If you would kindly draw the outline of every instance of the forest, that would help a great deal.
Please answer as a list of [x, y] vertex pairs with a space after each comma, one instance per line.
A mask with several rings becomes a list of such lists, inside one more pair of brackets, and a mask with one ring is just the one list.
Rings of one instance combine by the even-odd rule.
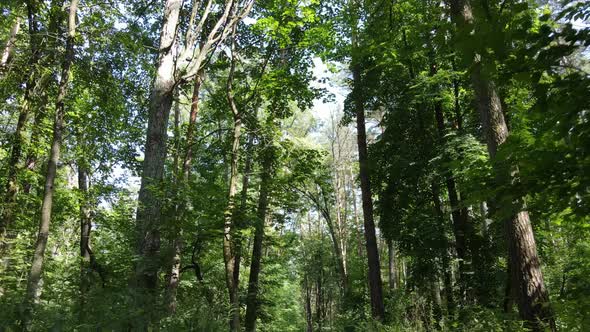
[[346, 331], [590, 331], [590, 2], [569, 0], [1, 0], [0, 5], [0, 331], [228, 331], [233, 332]]

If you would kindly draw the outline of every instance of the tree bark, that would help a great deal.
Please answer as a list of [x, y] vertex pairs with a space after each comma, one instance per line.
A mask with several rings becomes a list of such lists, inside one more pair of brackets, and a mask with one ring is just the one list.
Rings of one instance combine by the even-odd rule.
[[145, 309], [142, 317], [138, 317], [137, 322], [140, 328], [146, 327], [146, 322], [157, 320], [155, 307], [158, 273], [160, 266], [159, 252], [160, 248], [161, 207], [158, 190], [162, 183], [167, 149], [166, 145], [168, 120], [173, 101], [173, 91], [178, 83], [195, 77], [202, 70], [203, 62], [214, 46], [225, 39], [229, 33], [250, 11], [254, 2], [249, 0], [239, 9], [240, 4], [230, 0], [222, 6], [205, 39], [201, 41], [201, 47], [197, 47], [197, 36], [203, 32], [211, 10], [207, 7], [198, 21], [195, 19], [202, 3], [198, 1], [193, 1], [193, 12], [189, 21], [183, 47], [179, 47], [178, 29], [183, 0], [167, 0], [164, 6], [163, 22], [161, 30], [155, 79], [152, 88], [143, 170], [138, 201], [139, 205], [136, 218], [137, 250], [141, 260], [135, 265], [135, 275], [136, 297], [138, 306]]
[[[468, 240], [472, 234], [466, 207], [461, 207], [461, 200], [460, 195], [456, 187], [456, 184], [452, 170], [448, 169], [444, 169], [445, 177], [445, 182], [448, 194], [451, 211], [451, 215], [453, 222], [453, 232], [455, 239], [455, 248], [459, 262], [459, 273], [458, 282], [460, 286], [460, 299], [465, 300], [467, 294], [468, 284], [467, 280], [469, 273], [467, 266], [470, 259], [469, 254], [470, 250]], [[442, 147], [445, 143], [445, 120], [441, 101], [437, 100], [434, 105], [435, 115], [439, 142]], [[430, 70], [430, 75], [433, 76], [437, 74], [438, 70], [437, 65], [431, 57]], [[447, 155], [442, 157], [448, 159]]]
[[[189, 121], [186, 134], [186, 143], [180, 174], [177, 179], [177, 189], [189, 180], [192, 160], [196, 121], [199, 109], [199, 99], [200, 89], [204, 73], [204, 70], [200, 70], [198, 75], [194, 79], [193, 91], [191, 101], [191, 107], [189, 117]], [[169, 314], [175, 314], [177, 307], [177, 302], [176, 297], [181, 275], [181, 236], [178, 229], [173, 236], [177, 237], [173, 241], [173, 251], [171, 259], [171, 267], [167, 278], [166, 295], [166, 306]], [[186, 206], [183, 200], [177, 208], [175, 217], [177, 221], [182, 220]]]
[[318, 331], [322, 331], [322, 324], [324, 320], [323, 305], [323, 290], [322, 286], [323, 270], [322, 268], [323, 264], [320, 264], [320, 268], [316, 282], [316, 321], [318, 325]]
[[327, 200], [326, 193], [324, 193], [322, 188], [318, 184], [318, 192], [317, 196], [307, 192], [307, 196], [312, 200], [316, 207], [320, 216], [323, 217], [326, 222], [337, 262], [339, 277], [340, 275], [342, 290], [342, 295], [346, 296], [348, 292], [348, 277], [345, 264], [343, 252], [340, 239], [336, 232], [333, 221], [331, 217], [329, 204]]
[[81, 313], [85, 312], [86, 299], [90, 284], [88, 267], [91, 257], [90, 245], [91, 219], [91, 214], [90, 207], [88, 203], [88, 177], [86, 167], [81, 163], [78, 164], [78, 187], [81, 196], [80, 205], [80, 253], [81, 259], [80, 292]]
[[[36, 6], [39, 0], [27, 0], [27, 6], [29, 19], [29, 23], [34, 22], [33, 26], [29, 25], [29, 33], [32, 42], [36, 45], [43, 45], [43, 47], [37, 47], [37, 53], [39, 58], [37, 66], [46, 64], [50, 65], [54, 62], [58, 62], [58, 52], [48, 52], [44, 55], [42, 50], [49, 50], [58, 49], [60, 40], [51, 36], [64, 34], [64, 30], [62, 26], [64, 15], [63, 11], [65, 0], [52, 0], [49, 17], [48, 34], [41, 38], [35, 17], [37, 11]], [[38, 72], [41, 74], [32, 90], [33, 92], [31, 100], [30, 108], [36, 108], [29, 142], [39, 142], [43, 133], [43, 123], [47, 115], [50, 102], [48, 87], [52, 80], [54, 75], [52, 72]], [[38, 164], [39, 158], [37, 149], [27, 149], [29, 150], [25, 159], [24, 169], [28, 171], [34, 171]], [[33, 184], [25, 180], [22, 186], [23, 193], [30, 194]], [[35, 36], [38, 36], [35, 42]], [[36, 185], [41, 186], [38, 182]], [[39, 62], [43, 59], [43, 63]]]
[[240, 331], [240, 310], [238, 293], [239, 287], [239, 273], [236, 273], [235, 239], [233, 239], [234, 226], [235, 201], [237, 190], [239, 156], [242, 121], [240, 112], [238, 110], [233, 97], [233, 78], [235, 70], [236, 59], [235, 50], [235, 27], [233, 33], [231, 47], [232, 56], [227, 85], [227, 98], [234, 118], [231, 157], [228, 199], [228, 204], [224, 213], [224, 227], [223, 250], [226, 278], [226, 283], [228, 290], [231, 310], [230, 327], [230, 331]]
[[248, 286], [248, 290], [246, 304], [245, 328], [246, 332], [254, 332], [256, 329], [256, 320], [259, 307], [258, 302], [259, 278], [261, 267], [262, 250], [264, 237], [264, 230], [269, 202], [268, 198], [270, 191], [270, 187], [273, 174], [272, 173], [273, 156], [271, 151], [272, 147], [265, 147], [263, 163], [262, 168], [260, 190], [257, 212], [257, 217], [255, 227], [255, 231]]
[[173, 93], [176, 82], [174, 77], [175, 67], [176, 36], [182, 0], [167, 0], [164, 9], [163, 22], [161, 30], [156, 75], [151, 92], [146, 143], [136, 219], [136, 249], [140, 259], [135, 266], [135, 299], [138, 307], [142, 309], [141, 317], [137, 317], [137, 329], [146, 329], [149, 322], [158, 319], [155, 311], [158, 275], [159, 267], [161, 209], [158, 192], [163, 178], [165, 160], [167, 152], [167, 132], [168, 120], [173, 101]]
[[187, 129], [186, 138], [186, 149], [182, 167], [184, 179], [186, 180], [189, 178], [193, 155], [193, 149], [197, 116], [199, 111], [199, 96], [202, 82], [206, 73], [202, 68], [197, 75], [194, 80], [193, 92], [191, 100], [191, 108], [189, 116], [189, 121]]
[[306, 273], [304, 280], [304, 286], [306, 294], [305, 295], [305, 301], [306, 323], [306, 332], [313, 332], [313, 318], [311, 302], [311, 290], [309, 285], [308, 278], [307, 274]]
[[389, 285], [390, 289], [395, 290], [398, 288], [397, 272], [396, 263], [396, 257], [395, 246], [393, 240], [389, 239], [387, 240], [388, 250], [388, 269]]
[[370, 179], [370, 174], [365, 123], [364, 103], [362, 91], [361, 70], [359, 59], [355, 59], [354, 55], [359, 52], [355, 34], [353, 32], [353, 69], [353, 97], [356, 116], [357, 128], [357, 140], [359, 156], [359, 174], [361, 185], [362, 202], [366, 245], [366, 250], [368, 261], [368, 274], [372, 313], [373, 318], [379, 321], [383, 321], [385, 317], [382, 289], [379, 254], [377, 244], [374, 219], [373, 218], [373, 206]]
[[[521, 199], [506, 208], [517, 211], [512, 217], [506, 220], [505, 229], [509, 250], [509, 266], [514, 292], [517, 296], [517, 300], [520, 316], [533, 331], [542, 331], [547, 328], [556, 331], [553, 313], [549, 305], [549, 296], [545, 287], [531, 222], [528, 214]], [[495, 83], [482, 72], [481, 56], [476, 53], [471, 73], [471, 79], [474, 87], [478, 108], [487, 142], [488, 151], [491, 158], [495, 158], [498, 149], [506, 140], [509, 134], [502, 107]], [[474, 17], [469, 0], [450, 0], [452, 17], [461, 33], [467, 36], [474, 24]], [[511, 172], [496, 166], [495, 168], [496, 176], [501, 183], [506, 183], [517, 178], [518, 171], [515, 167]]]
[[357, 206], [357, 197], [354, 184], [354, 179], [352, 167], [350, 167], [350, 188], [352, 196], [353, 210], [354, 217], [357, 236], [357, 253], [360, 258], [363, 258], [363, 242], [362, 238], [364, 233], [361, 227], [361, 224], [359, 218], [359, 214]]
[[84, 321], [86, 316], [87, 308], [86, 306], [88, 293], [92, 284], [92, 276], [93, 272], [98, 273], [104, 286], [105, 280], [104, 272], [101, 265], [97, 261], [91, 247], [92, 216], [93, 204], [90, 196], [89, 187], [89, 174], [87, 166], [84, 161], [78, 161], [78, 187], [81, 195], [80, 204], [80, 254], [81, 258], [80, 285], [80, 320]]
[[12, 28], [8, 39], [5, 44], [4, 49], [0, 58], [0, 73], [5, 72], [12, 58], [14, 46], [16, 42], [16, 38], [19, 31], [20, 30], [21, 18], [20, 16], [17, 16], [14, 23]]
[[[8, 250], [8, 244], [4, 242], [7, 240], [8, 232], [16, 217], [16, 200], [19, 188], [17, 178], [19, 170], [19, 164], [26, 139], [25, 128], [31, 108], [34, 87], [36, 83], [38, 74], [36, 68], [40, 58], [38, 41], [37, 14], [37, 9], [33, 1], [28, 1], [27, 6], [28, 24], [29, 28], [31, 56], [28, 65], [28, 71], [23, 98], [20, 108], [16, 127], [11, 142], [12, 147], [8, 165], [8, 173], [5, 186], [6, 192], [4, 199], [4, 207], [0, 216], [0, 257], [6, 255]], [[11, 36], [7, 46], [9, 55], [12, 51], [14, 41]]]
[[41, 214], [37, 239], [34, 249], [34, 253], [31, 268], [28, 277], [27, 288], [23, 305], [24, 309], [21, 323], [24, 330], [28, 330], [32, 317], [34, 304], [38, 301], [40, 290], [39, 286], [43, 269], [45, 251], [49, 234], [54, 190], [54, 184], [57, 173], [57, 165], [59, 160], [64, 128], [65, 107], [64, 103], [68, 86], [71, 66], [74, 60], [74, 47], [76, 31], [76, 17], [79, 0], [72, 0], [69, 8], [68, 25], [68, 33], [66, 41], [66, 51], [62, 67], [61, 78], [56, 101], [54, 125], [53, 126], [53, 135], [46, 175], [44, 196], [42, 201]]

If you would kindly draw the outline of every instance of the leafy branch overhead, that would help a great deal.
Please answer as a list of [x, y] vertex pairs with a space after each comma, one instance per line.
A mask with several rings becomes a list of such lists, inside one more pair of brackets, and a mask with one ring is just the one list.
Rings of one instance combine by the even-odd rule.
[[587, 1], [453, 0], [306, 0], [108, 0], [5, 0], [0, 3], [0, 309], [0, 330], [15, 331], [307, 331], [590, 331], [590, 112], [590, 5]]

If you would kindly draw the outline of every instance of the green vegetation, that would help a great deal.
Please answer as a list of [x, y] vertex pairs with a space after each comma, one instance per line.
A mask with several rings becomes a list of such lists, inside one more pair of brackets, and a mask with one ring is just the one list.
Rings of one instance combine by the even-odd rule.
[[535, 331], [590, 331], [590, 61], [590, 4], [582, 1], [464, 0], [304, 0], [169, 0], [163, 1], [7, 0], [0, 7], [0, 331]]

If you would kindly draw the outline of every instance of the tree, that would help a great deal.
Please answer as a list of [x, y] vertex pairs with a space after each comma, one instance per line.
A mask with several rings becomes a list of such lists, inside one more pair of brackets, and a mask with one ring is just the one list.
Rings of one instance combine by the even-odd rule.
[[[529, 214], [521, 198], [506, 208], [515, 211], [506, 221], [506, 234], [508, 243], [511, 280], [511, 287], [515, 290], [520, 314], [532, 329], [540, 331], [543, 329], [543, 324], [547, 324], [551, 330], [556, 330], [555, 323], [549, 304], [549, 297], [544, 282]], [[496, 85], [483, 68], [481, 55], [474, 53], [475, 58], [471, 72], [471, 78], [477, 100], [477, 104], [486, 138], [488, 150], [491, 158], [495, 158], [499, 148], [507, 139], [509, 132], [504, 115], [502, 103]], [[450, 1], [452, 17], [462, 38], [468, 34], [476, 23], [470, 1], [458, 1]], [[500, 182], [518, 178], [518, 169], [513, 168], [509, 174], [502, 174], [508, 171], [502, 168], [496, 170]]]
[[[449, 330], [588, 330], [590, 313], [590, 227], [589, 117], [590, 65], [588, 58], [590, 6], [584, 2], [463, 1], [407, 0], [326, 1], [266, 0], [253, 5], [250, 0], [164, 1], [32, 1], [5, 0], [0, 5], [0, 213], [1, 249], [0, 300], [2, 328], [12, 330], [112, 330], [213, 331], [242, 328], [248, 331]], [[377, 258], [389, 256], [383, 267]]]
[[9, 64], [14, 52], [14, 47], [16, 42], [16, 38], [19, 32], [21, 23], [21, 18], [22, 17], [18, 16], [14, 19], [14, 23], [12, 28], [10, 31], [10, 35], [7, 41], [5, 42], [4, 49], [0, 58], [0, 72], [6, 71], [6, 68]]
[[[137, 228], [137, 251], [141, 259], [136, 265], [135, 277], [139, 303], [146, 303], [145, 307], [154, 308], [159, 267], [161, 203], [157, 192], [163, 178], [167, 146], [166, 146], [168, 119], [172, 105], [174, 88], [181, 82], [193, 78], [201, 69], [206, 58], [218, 43], [223, 41], [237, 23], [246, 16], [252, 7], [253, 1], [241, 3], [230, 1], [225, 3], [220, 14], [200, 48], [197, 45], [197, 39], [209, 19], [213, 5], [212, 0], [205, 4], [194, 0], [184, 40], [184, 44], [180, 46], [178, 34], [181, 17], [182, 1], [168, 0], [164, 7], [155, 79], [152, 87], [141, 184], [138, 202], [139, 204], [136, 220]], [[156, 319], [156, 314], [152, 312], [147, 315], [150, 321]]]
[[233, 83], [236, 63], [235, 36], [235, 26], [232, 35], [230, 69], [227, 82], [227, 97], [233, 117], [233, 129], [230, 169], [228, 200], [228, 204], [224, 213], [225, 221], [224, 219], [223, 247], [226, 276], [226, 280], [231, 306], [230, 331], [240, 331], [240, 314], [238, 293], [239, 285], [239, 255], [236, 250], [236, 241], [232, 239], [232, 234], [235, 222], [234, 215], [234, 211], [236, 207], [235, 198], [237, 193], [238, 177], [238, 166], [242, 125], [242, 114], [238, 109], [234, 99], [233, 90]]
[[[14, 221], [16, 208], [15, 206], [18, 189], [17, 179], [18, 171], [18, 165], [20, 161], [23, 148], [25, 144], [25, 127], [32, 107], [33, 91], [38, 77], [37, 66], [41, 55], [37, 17], [37, 7], [35, 1], [29, 1], [27, 4], [28, 22], [30, 39], [30, 49], [31, 53], [28, 65], [29, 70], [22, 102], [19, 112], [18, 120], [12, 140], [12, 144], [8, 174], [6, 185], [6, 195], [4, 201], [5, 207], [2, 211], [2, 220], [0, 223], [0, 242], [6, 241], [7, 233]], [[4, 51], [6, 58], [5, 64], [7, 64], [12, 51], [18, 30], [19, 19], [17, 19], [17, 27], [11, 31], [11, 36]], [[0, 249], [3, 252], [6, 248], [6, 244], [2, 243]]]
[[366, 249], [369, 269], [369, 277], [368, 275], [371, 302], [372, 314], [375, 319], [381, 321], [385, 319], [385, 311], [383, 301], [383, 295], [380, 268], [380, 263], [375, 230], [375, 224], [373, 218], [373, 207], [368, 156], [366, 132], [364, 103], [362, 87], [361, 66], [359, 57], [360, 51], [358, 41], [356, 21], [352, 29], [352, 67], [353, 79], [352, 98], [355, 112], [357, 128], [357, 138], [359, 154], [359, 175], [361, 186], [362, 201], [364, 225]]
[[47, 169], [45, 184], [45, 189], [41, 211], [39, 230], [34, 248], [32, 263], [27, 282], [27, 288], [24, 300], [24, 309], [22, 319], [22, 328], [28, 331], [32, 313], [33, 306], [38, 300], [40, 293], [39, 284], [43, 270], [43, 266], [49, 231], [51, 220], [55, 179], [57, 175], [57, 165], [59, 161], [61, 147], [63, 138], [65, 110], [65, 99], [67, 94], [71, 68], [75, 56], [74, 51], [74, 46], [76, 34], [76, 16], [79, 4], [78, 0], [72, 0], [69, 7], [68, 22], [68, 29], [66, 43], [66, 51], [63, 62], [58, 94], [56, 100], [54, 125], [53, 126], [53, 136]]
[[[272, 192], [272, 179], [274, 174], [273, 169], [275, 161], [273, 141], [272, 136], [268, 138], [263, 136], [263, 145], [261, 153], [262, 157], [262, 164], [259, 195], [258, 202], [255, 225], [254, 226], [255, 230], [253, 244], [246, 302], [246, 313], [244, 325], [246, 331], [256, 331], [256, 326], [257, 312], [259, 309], [258, 297], [259, 289], [259, 277], [261, 270], [261, 266], [263, 243], [265, 231], [265, 222], [267, 218], [269, 203], [269, 197]], [[268, 127], [273, 128], [272, 123]], [[273, 135], [271, 128], [271, 135]]]

